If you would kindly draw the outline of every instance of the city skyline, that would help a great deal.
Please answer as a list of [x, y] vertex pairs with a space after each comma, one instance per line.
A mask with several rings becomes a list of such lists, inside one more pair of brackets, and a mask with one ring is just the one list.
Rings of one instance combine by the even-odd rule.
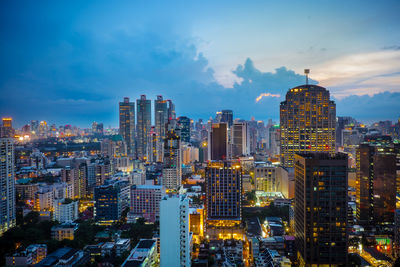
[[[218, 110], [232, 109], [237, 117], [249, 120], [253, 115], [256, 120], [279, 119], [278, 108], [288, 89], [305, 83], [303, 68], [311, 68], [311, 81], [329, 89], [337, 105], [337, 116], [351, 116], [366, 122], [397, 118], [399, 114], [400, 90], [399, 85], [400, 59], [398, 24], [399, 4], [393, 0], [378, 4], [372, 1], [356, 1], [340, 5], [319, 1], [312, 1], [305, 4], [292, 2], [287, 4], [265, 3], [247, 5], [236, 2], [206, 3], [190, 6], [178, 3], [130, 4], [111, 6], [103, 2], [93, 5], [85, 3], [29, 5], [18, 7], [13, 3], [3, 4], [2, 13], [3, 25], [0, 34], [3, 38], [0, 83], [0, 115], [13, 117], [17, 126], [31, 120], [45, 120], [61, 124], [87, 125], [93, 121], [100, 121], [107, 125], [118, 126], [118, 110], [114, 105], [125, 96], [134, 99], [145, 93], [152, 100], [159, 94], [177, 104], [177, 114], [196, 119], [207, 119]], [[287, 16], [279, 16], [284, 10]]]

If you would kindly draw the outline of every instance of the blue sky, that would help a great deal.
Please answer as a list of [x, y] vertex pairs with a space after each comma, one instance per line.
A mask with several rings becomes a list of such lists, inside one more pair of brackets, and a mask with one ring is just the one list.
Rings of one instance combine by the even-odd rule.
[[[125, 95], [135, 99], [144, 94], [153, 99], [159, 93], [175, 102], [178, 115], [207, 119], [221, 109], [233, 109], [236, 118], [250, 119], [253, 115], [258, 120], [279, 119], [279, 102], [283, 100], [287, 89], [304, 83], [303, 68], [310, 68], [313, 81], [329, 89], [337, 104], [337, 114], [353, 116], [363, 121], [386, 119], [396, 120], [400, 114], [400, 1], [324, 1], [124, 1], [28, 1], [24, 2], [4, 1], [0, 4], [0, 116], [12, 116], [18, 126], [35, 119], [57, 123], [87, 126], [94, 120], [113, 126], [118, 124], [118, 103]], [[259, 102], [255, 99], [264, 94]]]

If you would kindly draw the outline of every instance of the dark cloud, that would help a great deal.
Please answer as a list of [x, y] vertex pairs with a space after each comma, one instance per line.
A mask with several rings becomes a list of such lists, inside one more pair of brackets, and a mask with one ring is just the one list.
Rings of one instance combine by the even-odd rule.
[[362, 121], [371, 122], [379, 120], [392, 119], [392, 120], [400, 117], [400, 93], [383, 92], [371, 96], [367, 95], [358, 96], [356, 95], [352, 95], [344, 98], [338, 101], [336, 101], [337, 105], [337, 116], [351, 116], [358, 119]]

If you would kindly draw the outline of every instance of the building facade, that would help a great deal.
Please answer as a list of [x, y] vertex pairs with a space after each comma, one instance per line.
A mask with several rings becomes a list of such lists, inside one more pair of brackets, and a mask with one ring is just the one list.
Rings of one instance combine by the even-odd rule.
[[146, 95], [141, 95], [140, 99], [137, 99], [137, 128], [136, 126], [137, 134], [137, 158], [142, 159], [146, 159], [147, 138], [151, 128], [151, 100], [146, 99]]
[[134, 140], [135, 136], [135, 107], [134, 102], [130, 102], [128, 97], [124, 97], [124, 101], [119, 103], [119, 130], [120, 134], [123, 138], [126, 144], [127, 149], [127, 153], [130, 155], [134, 155], [135, 149], [135, 144]]
[[236, 161], [210, 161], [205, 171], [206, 195], [206, 216], [207, 224], [223, 225], [229, 222], [240, 222], [242, 217], [241, 214], [242, 192], [242, 175], [240, 163]]
[[360, 144], [357, 150], [356, 165], [357, 170], [356, 175], [356, 195], [357, 217], [358, 223], [366, 227], [378, 224], [390, 224], [394, 223], [394, 211], [396, 208], [396, 195], [399, 191], [398, 189], [400, 185], [397, 181], [397, 158], [400, 154], [399, 146], [395, 146], [391, 141], [390, 137], [379, 137]]
[[348, 159], [346, 154], [340, 153], [334, 155], [326, 153], [310, 153], [308, 154], [296, 154], [294, 162], [295, 174], [295, 204], [294, 208], [295, 222], [295, 234], [296, 244], [298, 251], [298, 258], [299, 266], [320, 266], [324, 265], [331, 266], [347, 265], [348, 238], [347, 227], [347, 210], [348, 206], [347, 193], [347, 187], [348, 179], [347, 177]]
[[12, 138], [0, 138], [0, 191], [1, 195], [0, 202], [0, 237], [5, 232], [16, 225], [16, 210], [15, 181], [14, 158], [14, 144]]
[[145, 218], [149, 222], [154, 222], [159, 219], [160, 202], [162, 197], [162, 186], [156, 185], [141, 185], [137, 186], [133, 185], [131, 188], [131, 201], [130, 210], [133, 215], [138, 216]]
[[160, 209], [160, 267], [181, 266], [191, 266], [191, 258], [190, 254], [191, 250], [191, 236], [189, 232], [189, 199], [184, 195], [169, 195], [171, 196], [166, 196], [161, 200]]
[[322, 87], [314, 85], [302, 85], [291, 89], [287, 92], [285, 101], [281, 102], [280, 107], [280, 143], [281, 163], [286, 167], [293, 167], [293, 161], [295, 153], [324, 152], [335, 153], [335, 139], [336, 117], [336, 106], [334, 102], [330, 100], [330, 95], [328, 90]]
[[227, 160], [228, 158], [228, 124], [226, 123], [213, 123], [211, 127], [211, 131], [209, 132], [208, 143], [208, 160]]

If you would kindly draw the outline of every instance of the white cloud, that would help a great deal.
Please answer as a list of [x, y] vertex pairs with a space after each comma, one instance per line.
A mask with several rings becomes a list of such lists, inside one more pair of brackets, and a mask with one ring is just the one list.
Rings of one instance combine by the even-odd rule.
[[361, 95], [365, 94], [372, 95], [376, 93], [387, 91], [394, 92], [400, 92], [400, 50], [384, 50], [382, 51], [349, 55], [320, 64], [312, 72], [311, 77], [319, 81], [321, 85], [331, 89], [332, 94], [336, 97], [341, 98], [352, 94]]

